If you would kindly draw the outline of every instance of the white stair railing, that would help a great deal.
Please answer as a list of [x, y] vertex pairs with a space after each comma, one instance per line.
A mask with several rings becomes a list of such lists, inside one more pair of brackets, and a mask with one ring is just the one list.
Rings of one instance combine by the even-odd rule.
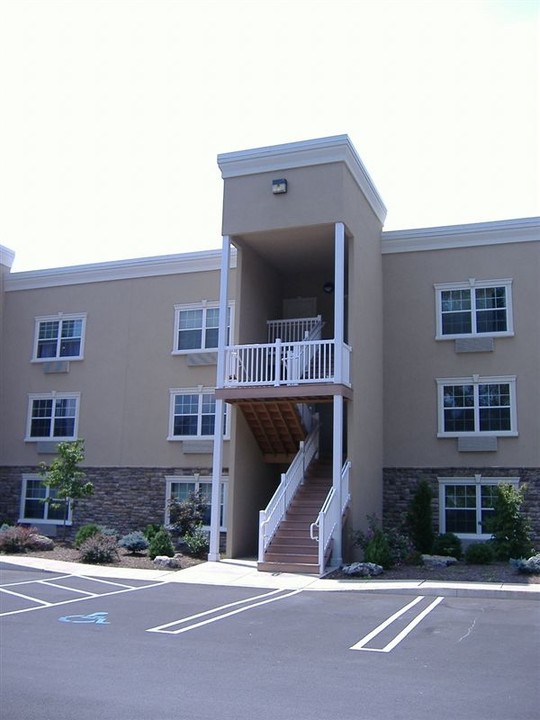
[[299, 450], [286, 473], [281, 474], [281, 481], [265, 510], [259, 511], [259, 562], [263, 562], [264, 554], [288, 508], [299, 486], [304, 480], [305, 472], [312, 460], [318, 452], [319, 444], [319, 428], [317, 415], [315, 416], [312, 429], [305, 441], [301, 441]]
[[349, 479], [351, 463], [348, 459], [343, 466], [340, 478], [341, 509], [338, 505], [338, 497], [335, 487], [331, 488], [320, 511], [316, 521], [310, 525], [310, 535], [311, 539], [318, 541], [318, 556], [319, 570], [321, 574], [325, 571], [327, 552], [335, 532], [341, 532], [341, 522], [344, 514], [350, 501], [349, 486]]
[[319, 314], [319, 316], [308, 318], [283, 319], [267, 321], [267, 338], [269, 343], [273, 343], [279, 338], [285, 342], [295, 342], [307, 339], [320, 339], [322, 326], [322, 318]]

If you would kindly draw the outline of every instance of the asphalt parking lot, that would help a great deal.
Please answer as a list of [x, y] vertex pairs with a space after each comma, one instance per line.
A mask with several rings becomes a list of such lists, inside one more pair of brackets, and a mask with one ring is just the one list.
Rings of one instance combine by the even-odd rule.
[[540, 715], [539, 671], [540, 605], [532, 600], [359, 593], [354, 591], [320, 592], [303, 589], [237, 587], [89, 577], [29, 569], [1, 563], [0, 601], [2, 718], [13, 720], [94, 720], [98, 718], [124, 720], [248, 720], [328, 720], [447, 719], [488, 720], [537, 719]]

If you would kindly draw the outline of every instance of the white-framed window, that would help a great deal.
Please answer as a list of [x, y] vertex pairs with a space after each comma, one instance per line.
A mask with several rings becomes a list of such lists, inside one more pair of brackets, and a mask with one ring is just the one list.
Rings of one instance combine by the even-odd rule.
[[76, 439], [78, 430], [78, 420], [80, 400], [80, 393], [54, 393], [30, 394], [29, 399], [26, 437], [27, 441], [51, 440], [60, 441], [67, 441]]
[[[173, 348], [173, 353], [181, 353], [208, 350], [216, 350], [218, 346], [219, 312], [219, 302], [213, 302], [203, 301], [199, 303], [186, 305], [175, 305], [174, 341]], [[227, 310], [227, 345], [229, 341], [232, 310], [230, 305]]]
[[[40, 475], [34, 474], [23, 474], [22, 479], [21, 500], [19, 522], [62, 525], [64, 523], [65, 505], [63, 501], [56, 501], [56, 490], [43, 484], [43, 479]], [[71, 507], [68, 507], [68, 515], [66, 520], [66, 524], [71, 524]], [[57, 502], [59, 506], [55, 508]]]
[[438, 437], [454, 437], [476, 435], [517, 436], [516, 385], [516, 376], [486, 377], [475, 375], [471, 377], [437, 379], [438, 393]]
[[505, 483], [518, 487], [519, 478], [513, 477], [488, 477], [479, 475], [472, 477], [439, 477], [439, 529], [440, 533], [452, 532], [462, 539], [488, 540], [491, 536], [485, 525], [487, 520], [493, 515], [495, 499], [498, 485]]
[[[216, 410], [215, 389], [200, 387], [192, 388], [170, 389], [170, 401], [169, 440], [181, 440], [190, 439], [213, 438], [215, 429], [215, 414]], [[225, 405], [223, 421], [223, 433], [226, 437], [228, 433], [228, 415], [227, 408]]]
[[481, 281], [473, 279], [458, 283], [445, 283], [435, 284], [436, 298], [437, 324], [436, 339], [450, 339], [483, 336], [506, 336], [513, 335], [512, 291], [512, 279]]
[[[203, 525], [205, 529], [210, 530], [211, 510], [212, 478], [208, 477], [201, 478], [198, 474], [186, 477], [170, 476], [166, 477], [166, 494], [165, 525], [168, 526], [170, 521], [169, 512], [169, 504], [172, 499], [180, 501], [186, 500], [193, 493], [200, 493], [205, 505], [205, 511], [203, 521]], [[222, 477], [220, 484], [220, 531], [226, 531], [227, 521], [226, 516], [228, 481], [228, 477]]]
[[35, 332], [34, 339], [33, 360], [38, 362], [65, 360], [83, 360], [86, 319], [86, 314], [67, 314], [61, 313], [55, 316], [35, 317]]

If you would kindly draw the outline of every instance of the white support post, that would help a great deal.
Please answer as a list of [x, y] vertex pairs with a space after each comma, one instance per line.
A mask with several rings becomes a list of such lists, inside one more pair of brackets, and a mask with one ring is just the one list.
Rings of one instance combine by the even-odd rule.
[[[208, 561], [218, 562], [220, 558], [220, 494], [223, 460], [223, 437], [224, 403], [223, 399], [216, 399], [215, 406], [215, 419], [212, 480], [210, 539]], [[216, 387], [223, 388], [225, 379], [225, 353], [227, 333], [228, 299], [228, 289], [230, 258], [230, 241], [229, 236], [224, 236], [223, 241], [221, 263], [220, 292], [217, 369], [216, 378]]]
[[333, 487], [335, 492], [336, 502], [336, 514], [333, 541], [333, 554], [332, 561], [333, 565], [342, 565], [342, 522], [341, 511], [342, 507], [341, 488], [341, 473], [343, 450], [343, 396], [339, 395], [335, 395], [333, 401], [333, 468], [332, 472], [333, 480]]
[[345, 237], [344, 224], [340, 222], [335, 224], [335, 265], [334, 288], [334, 329], [335, 348], [334, 369], [334, 378], [336, 383], [341, 383], [343, 380], [343, 355], [344, 333], [345, 271]]

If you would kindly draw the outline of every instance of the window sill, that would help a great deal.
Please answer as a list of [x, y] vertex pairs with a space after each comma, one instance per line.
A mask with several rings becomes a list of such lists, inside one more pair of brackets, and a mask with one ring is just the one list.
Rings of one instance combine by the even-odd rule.
[[461, 339], [468, 340], [475, 340], [493, 338], [514, 337], [515, 333], [513, 332], [491, 332], [487, 333], [456, 334], [442, 335], [438, 334], [434, 337], [436, 341], [446, 341], [448, 340], [453, 341]]
[[[64, 520], [49, 520], [33, 518], [19, 518], [16, 523], [23, 524], [40, 526], [44, 525], [51, 526], [64, 527]], [[67, 526], [72, 526], [72, 520], [67, 520], [65, 524]]]

